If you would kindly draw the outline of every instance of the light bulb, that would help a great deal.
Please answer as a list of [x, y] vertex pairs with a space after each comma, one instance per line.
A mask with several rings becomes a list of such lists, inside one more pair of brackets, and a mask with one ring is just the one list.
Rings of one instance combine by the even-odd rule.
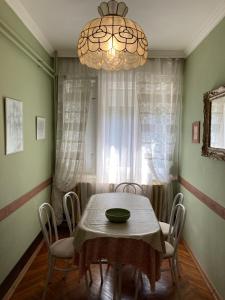
[[114, 48], [115, 39], [114, 41], [112, 37], [111, 37], [108, 42], [109, 48], [108, 46], [109, 49], [108, 54], [109, 52], [110, 56], [115, 57], [116, 53], [115, 46]]

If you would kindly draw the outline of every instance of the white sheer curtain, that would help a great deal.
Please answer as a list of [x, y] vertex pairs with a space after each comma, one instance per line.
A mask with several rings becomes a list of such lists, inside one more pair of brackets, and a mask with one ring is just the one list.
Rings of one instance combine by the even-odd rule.
[[77, 182], [80, 182], [83, 174], [84, 162], [84, 149], [85, 135], [90, 99], [93, 78], [96, 74], [80, 64], [76, 59], [58, 59], [58, 92], [57, 115], [56, 142], [56, 154], [55, 173], [53, 183], [52, 202], [56, 215], [58, 223], [61, 223], [63, 214], [62, 207], [62, 198], [64, 193], [74, 189]]
[[179, 121], [180, 115], [182, 80], [182, 60], [174, 59], [153, 59], [148, 61], [144, 67], [131, 71], [108, 72], [102, 71], [98, 77], [98, 120], [97, 143], [97, 183], [106, 185], [112, 183], [114, 184], [125, 181], [133, 181], [142, 184], [151, 185], [153, 181], [170, 182], [171, 178], [177, 175], [178, 150], [180, 122]]
[[138, 106], [136, 92], [135, 71], [127, 71], [111, 72], [103, 71], [99, 73], [98, 80], [98, 114], [97, 147], [97, 184], [102, 184], [106, 185], [111, 183], [115, 184], [124, 181], [139, 181], [141, 170], [140, 161], [141, 163], [140, 142], [140, 132]]

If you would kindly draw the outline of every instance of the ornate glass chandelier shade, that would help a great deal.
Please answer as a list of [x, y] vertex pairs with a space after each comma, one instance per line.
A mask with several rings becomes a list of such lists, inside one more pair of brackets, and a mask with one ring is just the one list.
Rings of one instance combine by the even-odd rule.
[[128, 9], [124, 2], [119, 2], [112, 0], [107, 3], [102, 2], [98, 9], [101, 18], [94, 19], [86, 24], [80, 35], [78, 43], [78, 56], [82, 64], [86, 64], [87, 66], [95, 69], [116, 70], [124, 69], [126, 70], [140, 66], [146, 62], [148, 54], [148, 41], [141, 27], [135, 22], [125, 17]]

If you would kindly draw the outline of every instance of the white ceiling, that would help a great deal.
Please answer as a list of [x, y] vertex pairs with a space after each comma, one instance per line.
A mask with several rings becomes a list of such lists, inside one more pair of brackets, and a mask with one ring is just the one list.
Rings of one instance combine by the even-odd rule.
[[[182, 53], [186, 55], [190, 53], [219, 22], [225, 15], [225, 0], [125, 0], [129, 10], [127, 16], [141, 25], [145, 32], [149, 42], [150, 50], [174, 50], [182, 56]], [[60, 53], [74, 53], [75, 46], [82, 28], [88, 21], [98, 16], [97, 7], [101, 0], [5, 0], [8, 3], [46, 49], [50, 53], [56, 50]]]

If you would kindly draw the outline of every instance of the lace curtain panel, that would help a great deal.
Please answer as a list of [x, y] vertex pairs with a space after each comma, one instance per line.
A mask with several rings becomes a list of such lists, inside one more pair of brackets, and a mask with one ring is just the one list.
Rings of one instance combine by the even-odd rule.
[[141, 168], [142, 172], [142, 182], [147, 183], [154, 181], [158, 181], [167, 183], [177, 178], [178, 170], [178, 151], [180, 131], [180, 125], [182, 89], [182, 61], [177, 59], [155, 59], [150, 61], [136, 74], [137, 98], [139, 109], [139, 114], [141, 125], [141, 138], [142, 164]]
[[81, 181], [84, 165], [84, 147], [86, 127], [89, 107], [93, 80], [95, 76], [95, 72], [90, 72], [87, 68], [81, 65], [77, 60], [71, 59], [59, 59], [59, 63], [58, 67], [59, 71], [58, 78], [58, 93], [57, 114], [56, 143], [56, 152], [55, 175], [53, 181], [52, 203], [55, 210], [58, 224], [62, 222], [62, 198], [64, 193], [74, 189], [76, 183]]

